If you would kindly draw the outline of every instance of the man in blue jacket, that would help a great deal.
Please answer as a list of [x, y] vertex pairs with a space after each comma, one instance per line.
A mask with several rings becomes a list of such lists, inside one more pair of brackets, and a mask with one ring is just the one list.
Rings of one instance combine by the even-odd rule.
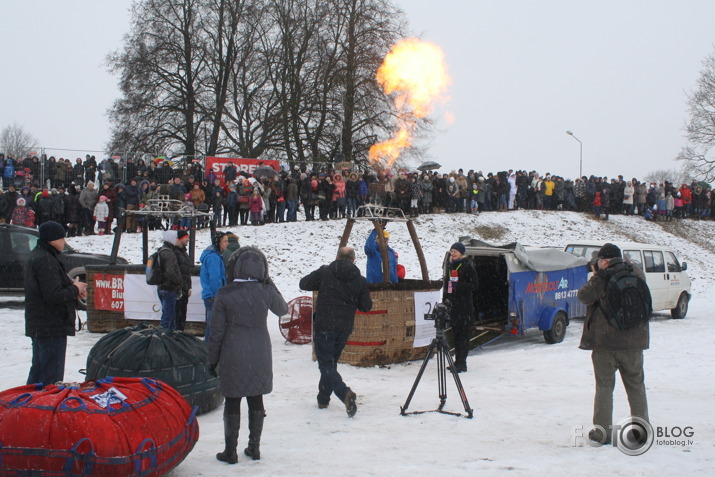
[[[370, 234], [365, 244], [364, 249], [367, 256], [367, 271], [366, 275], [367, 283], [380, 283], [383, 281], [382, 262], [382, 257], [377, 237], [377, 230], [373, 230]], [[389, 281], [396, 284], [398, 280], [397, 271], [397, 255], [395, 251], [387, 245], [390, 235], [387, 230], [383, 230], [383, 235], [387, 248], [389, 268]]]
[[200, 258], [201, 265], [200, 274], [200, 281], [202, 288], [202, 298], [204, 301], [206, 313], [206, 326], [204, 339], [207, 343], [210, 338], [210, 323], [214, 298], [219, 289], [226, 284], [226, 278], [224, 262], [221, 254], [227, 248], [229, 241], [229, 235], [223, 232], [217, 232], [214, 238], [213, 244], [204, 250]]

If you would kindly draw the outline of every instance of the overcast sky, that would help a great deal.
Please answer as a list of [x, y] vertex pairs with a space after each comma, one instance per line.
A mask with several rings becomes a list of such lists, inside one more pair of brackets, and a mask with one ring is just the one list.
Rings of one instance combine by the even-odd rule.
[[[583, 174], [641, 176], [655, 169], [674, 169], [681, 165], [673, 161], [684, 144], [683, 127], [687, 119], [686, 92], [693, 90], [705, 57], [713, 51], [715, 6], [714, 0], [628, 0], [614, 1], [542, 0], [538, 1], [428, 0], [399, 0], [414, 33], [443, 47], [452, 77], [450, 112], [457, 118], [453, 124], [442, 123], [428, 147], [428, 158], [442, 163], [444, 171], [460, 167], [488, 172], [512, 168], [549, 172], [575, 178], [579, 171], [579, 143], [564, 132], [570, 129], [583, 143]], [[109, 135], [106, 112], [118, 94], [117, 79], [106, 71], [105, 55], [119, 46], [128, 26], [129, 0], [0, 1], [3, 40], [0, 44], [0, 128], [16, 122], [37, 138], [48, 153], [73, 158], [82, 150], [102, 151]]]

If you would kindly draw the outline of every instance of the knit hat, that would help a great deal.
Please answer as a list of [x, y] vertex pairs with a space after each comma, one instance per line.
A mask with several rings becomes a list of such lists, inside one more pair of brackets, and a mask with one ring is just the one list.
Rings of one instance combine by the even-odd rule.
[[39, 228], [39, 237], [42, 242], [48, 243], [60, 239], [65, 238], [65, 230], [63, 226], [57, 222], [53, 221], [48, 221], [41, 224]]
[[179, 240], [189, 235], [189, 232], [186, 230], [178, 230], [177, 233], [177, 240]]
[[450, 250], [455, 250], [459, 252], [463, 255], [467, 252], [466, 251], [464, 244], [460, 242], [455, 242], [457, 243], [452, 244], [450, 248]]
[[598, 251], [598, 258], [601, 259], [619, 258], [622, 256], [621, 251], [617, 246], [611, 243], [607, 243]]

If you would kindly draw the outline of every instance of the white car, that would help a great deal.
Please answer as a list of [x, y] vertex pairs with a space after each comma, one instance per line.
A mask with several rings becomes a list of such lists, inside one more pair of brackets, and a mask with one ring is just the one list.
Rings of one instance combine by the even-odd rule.
[[[669, 247], [631, 242], [610, 242], [620, 248], [624, 259], [643, 270], [651, 293], [653, 311], [665, 310], [670, 309], [672, 318], [681, 319], [686, 316], [691, 295], [690, 290], [691, 283], [686, 271], [687, 263], [679, 261], [675, 254]], [[598, 241], [580, 241], [567, 244], [564, 248], [564, 251], [591, 261], [606, 242]]]

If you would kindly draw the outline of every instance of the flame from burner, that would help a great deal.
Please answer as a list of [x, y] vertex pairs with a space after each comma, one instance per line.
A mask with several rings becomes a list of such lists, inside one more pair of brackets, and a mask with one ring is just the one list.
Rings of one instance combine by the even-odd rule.
[[448, 74], [443, 52], [440, 47], [433, 43], [413, 38], [408, 38], [395, 44], [387, 55], [377, 72], [377, 80], [387, 95], [391, 96], [397, 112], [398, 123], [396, 131], [390, 139], [373, 145], [369, 151], [369, 157], [372, 163], [382, 163], [389, 169], [401, 154], [402, 150], [412, 145], [413, 135], [418, 119], [424, 118], [432, 112], [437, 104], [447, 102], [446, 92], [451, 80]]

